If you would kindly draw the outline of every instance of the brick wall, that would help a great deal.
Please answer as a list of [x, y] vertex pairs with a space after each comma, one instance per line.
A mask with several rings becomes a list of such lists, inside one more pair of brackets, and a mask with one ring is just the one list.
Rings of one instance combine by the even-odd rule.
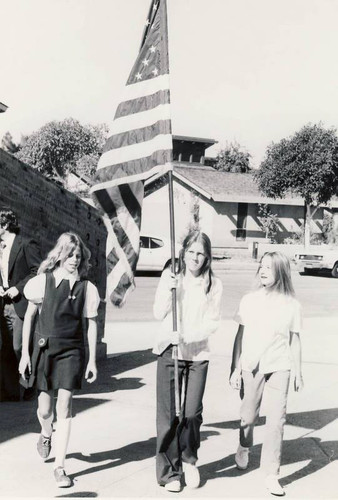
[[91, 262], [92, 266], [89, 277], [98, 287], [101, 299], [98, 321], [98, 356], [102, 357], [105, 353], [102, 338], [104, 334], [106, 279], [106, 230], [102, 220], [97, 210], [54, 182], [47, 179], [32, 168], [19, 161], [11, 155], [0, 149], [0, 206], [5, 205], [12, 209], [18, 216], [22, 235], [34, 238], [40, 243], [43, 258], [54, 245], [59, 235], [66, 231], [74, 231], [81, 237], [92, 253]]

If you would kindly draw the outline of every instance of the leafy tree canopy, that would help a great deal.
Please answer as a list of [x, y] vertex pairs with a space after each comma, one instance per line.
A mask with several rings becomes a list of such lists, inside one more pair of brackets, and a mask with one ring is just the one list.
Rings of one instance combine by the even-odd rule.
[[96, 126], [84, 125], [71, 117], [62, 121], [53, 121], [46, 124], [37, 131], [28, 136], [21, 149], [16, 154], [17, 158], [30, 165], [38, 170], [47, 177], [58, 181], [64, 184], [66, 178], [69, 173], [76, 171], [78, 161], [81, 165], [81, 168], [85, 168], [80, 161], [84, 156], [88, 156], [97, 158], [101, 152], [108, 133], [107, 126], [103, 125]]
[[272, 143], [267, 149], [266, 156], [255, 175], [259, 188], [265, 195], [275, 198], [283, 198], [288, 192], [292, 192], [304, 199], [306, 205], [316, 206], [327, 203], [337, 190], [338, 184], [338, 139], [335, 128], [325, 129], [320, 122], [314, 125], [310, 124], [305, 126], [291, 137], [283, 139], [278, 143]]
[[250, 159], [251, 155], [246, 151], [236, 142], [227, 144], [225, 148], [221, 149], [218, 153], [216, 157], [216, 163], [214, 166], [214, 168], [220, 171], [229, 172], [234, 172], [245, 173], [250, 170]]

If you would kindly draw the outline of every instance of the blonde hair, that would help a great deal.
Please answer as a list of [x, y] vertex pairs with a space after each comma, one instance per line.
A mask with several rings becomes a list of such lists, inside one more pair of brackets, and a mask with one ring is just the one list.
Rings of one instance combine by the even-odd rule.
[[77, 234], [70, 232], [64, 232], [58, 239], [55, 246], [48, 254], [45, 260], [39, 265], [38, 274], [46, 272], [51, 272], [55, 269], [60, 266], [61, 261], [66, 259], [77, 249], [79, 249], [81, 253], [81, 261], [78, 270], [79, 276], [82, 277], [86, 275], [90, 267], [89, 260], [91, 256], [91, 253]]
[[[258, 278], [260, 269], [262, 265], [262, 262], [265, 257], [271, 257], [271, 266], [274, 278], [274, 282], [269, 286], [265, 289], [272, 292], [274, 291], [286, 295], [290, 296], [294, 296], [295, 294], [294, 288], [292, 283], [291, 274], [291, 270], [290, 261], [288, 257], [284, 254], [278, 251], [272, 252], [266, 252], [261, 258], [257, 272], [256, 277]], [[258, 279], [258, 287], [262, 288], [263, 286]]]

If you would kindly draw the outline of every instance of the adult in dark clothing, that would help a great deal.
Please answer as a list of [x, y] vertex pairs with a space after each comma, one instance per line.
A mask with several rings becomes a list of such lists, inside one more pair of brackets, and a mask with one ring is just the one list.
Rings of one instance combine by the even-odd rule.
[[23, 289], [28, 280], [36, 275], [41, 260], [39, 247], [35, 241], [22, 237], [19, 233], [19, 227], [16, 214], [12, 210], [1, 207], [0, 212], [0, 401], [9, 400], [18, 400], [20, 396], [18, 365], [21, 356], [23, 319], [27, 308], [27, 301], [23, 294]]

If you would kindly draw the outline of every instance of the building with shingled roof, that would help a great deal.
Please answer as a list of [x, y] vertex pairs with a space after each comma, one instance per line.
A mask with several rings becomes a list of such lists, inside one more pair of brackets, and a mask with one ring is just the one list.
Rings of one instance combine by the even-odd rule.
[[[211, 239], [214, 249], [237, 247], [247, 247], [254, 241], [266, 241], [266, 236], [260, 219], [259, 204], [269, 205], [270, 212], [278, 216], [278, 231], [276, 237], [277, 242], [282, 242], [287, 238], [300, 231], [304, 222], [304, 202], [300, 197], [292, 196], [282, 199], [274, 199], [263, 196], [259, 191], [252, 172], [242, 173], [220, 172], [212, 167], [213, 160], [205, 156], [206, 150], [217, 142], [211, 139], [181, 136], [173, 136], [173, 150], [174, 163], [173, 176], [174, 182], [175, 228], [177, 241], [181, 240], [193, 220], [193, 213], [198, 218], [201, 229], [208, 234]], [[169, 197], [166, 177], [151, 179], [146, 185], [146, 196], [144, 200], [141, 234], [146, 235], [169, 237]], [[320, 207], [315, 214], [312, 224], [312, 233], [322, 235], [322, 225], [325, 212], [338, 214], [338, 198], [333, 198], [330, 207]]]

